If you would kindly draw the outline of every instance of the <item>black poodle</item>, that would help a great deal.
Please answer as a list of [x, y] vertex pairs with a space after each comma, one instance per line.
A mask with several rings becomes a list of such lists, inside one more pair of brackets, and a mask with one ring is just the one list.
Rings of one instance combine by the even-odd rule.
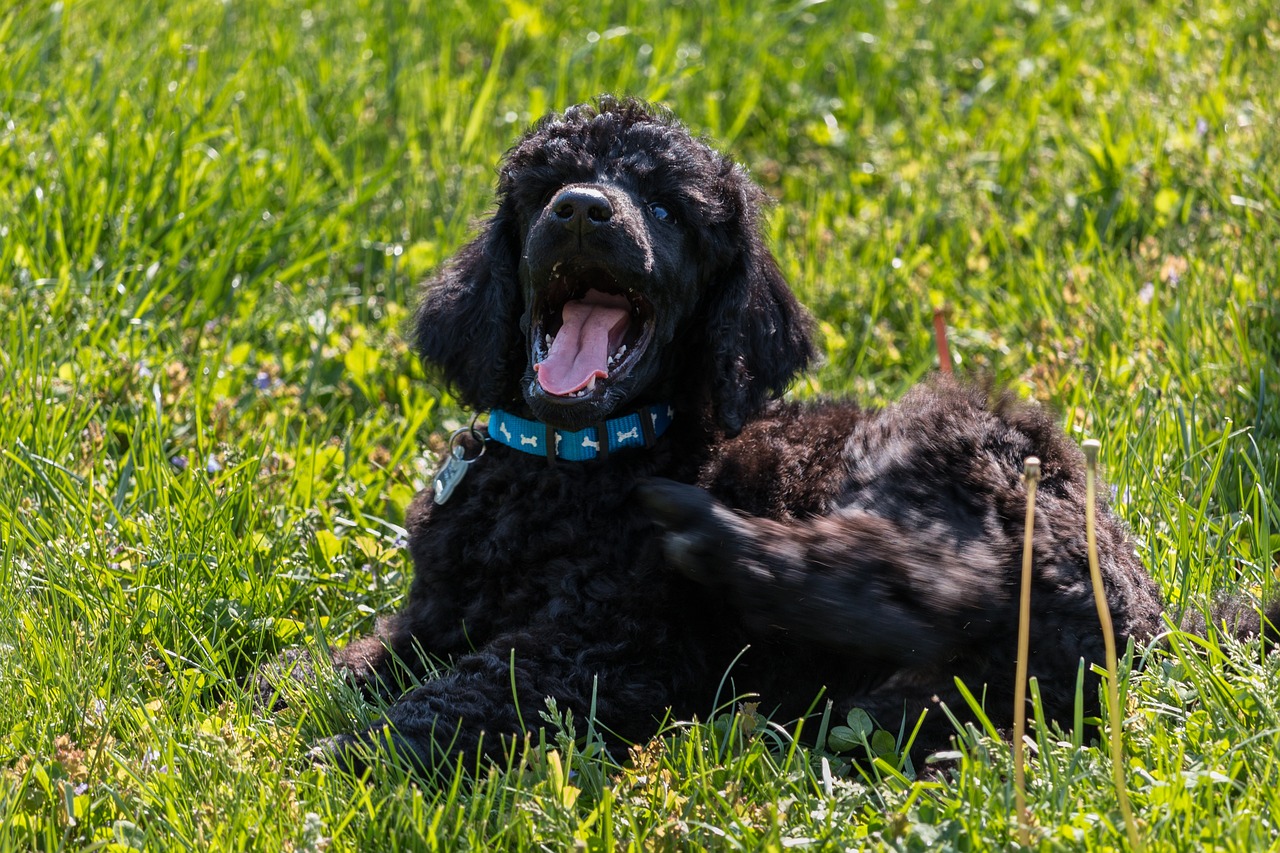
[[[546, 696], [629, 742], [651, 737], [665, 716], [708, 716], [726, 671], [737, 691], [754, 693], [774, 720], [796, 720], [830, 697], [839, 716], [856, 705], [892, 731], [925, 715], [913, 753], [945, 748], [954, 730], [938, 703], [968, 717], [957, 679], [985, 701], [985, 712], [1000, 727], [1012, 718], [1018, 592], [1025, 512], [1024, 459], [1039, 457], [1030, 666], [1049, 717], [1070, 722], [1080, 666], [1103, 660], [1103, 645], [1086, 566], [1083, 456], [1046, 414], [1031, 405], [938, 377], [884, 411], [866, 411], [847, 401], [795, 404], [777, 399], [813, 356], [810, 320], [783, 280], [758, 228], [764, 196], [741, 168], [695, 138], [670, 115], [637, 101], [603, 99], [542, 120], [505, 156], [494, 215], [429, 286], [415, 317], [415, 342], [426, 364], [442, 373], [463, 405], [489, 413], [488, 428], [455, 436], [456, 453], [411, 507], [407, 524], [415, 573], [405, 606], [369, 636], [335, 652], [335, 664], [362, 686], [388, 693], [425, 676], [429, 656], [452, 664], [401, 695], [375, 729], [327, 741], [326, 749], [347, 760], [389, 747], [424, 767], [452, 766], [459, 755], [496, 754], [536, 722]], [[1104, 502], [1099, 508], [1098, 549], [1118, 642], [1145, 640], [1161, 629], [1162, 601], [1121, 524]], [[1085, 702], [1096, 705], [1097, 684], [1086, 667]]]

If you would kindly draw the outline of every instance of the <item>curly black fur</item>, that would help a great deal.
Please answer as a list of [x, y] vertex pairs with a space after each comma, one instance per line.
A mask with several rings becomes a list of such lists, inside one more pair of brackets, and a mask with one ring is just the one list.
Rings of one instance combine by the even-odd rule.
[[[1039, 456], [1030, 668], [1050, 717], [1070, 721], [1080, 663], [1104, 658], [1086, 562], [1083, 456], [1047, 415], [1032, 405], [937, 377], [885, 410], [868, 412], [849, 402], [785, 403], [775, 400], [812, 357], [811, 323], [784, 282], [757, 228], [763, 195], [740, 168], [691, 135], [671, 116], [638, 102], [605, 99], [542, 120], [509, 152], [499, 175], [497, 212], [430, 285], [415, 318], [414, 343], [465, 404], [476, 409], [504, 408], [569, 430], [654, 402], [671, 403], [677, 412], [673, 427], [650, 449], [614, 453], [606, 460], [556, 464], [491, 442], [450, 501], [437, 506], [425, 492], [412, 504], [407, 525], [415, 574], [405, 607], [370, 636], [336, 652], [335, 662], [361, 684], [391, 690], [396, 665], [421, 676], [423, 654], [452, 660], [453, 667], [400, 697], [376, 729], [328, 744], [339, 755], [388, 737], [426, 768], [464, 753], [498, 753], [501, 738], [520, 734], [549, 695], [581, 715], [593, 707], [601, 724], [625, 740], [645, 739], [669, 711], [681, 718], [711, 712], [722, 675], [745, 647], [731, 674], [738, 691], [754, 691], [777, 720], [802, 717], [824, 690], [840, 713], [858, 705], [892, 728], [927, 711], [916, 754], [944, 747], [952, 730], [937, 703], [966, 714], [956, 678], [986, 700], [986, 714], [1006, 726], [1012, 714], [1017, 603], [1026, 493], [1021, 474], [1026, 456]], [[652, 338], [641, 354], [580, 399], [546, 392], [533, 367], [545, 355], [540, 340], [566, 299], [565, 269], [572, 277], [632, 295], [636, 325]], [[1119, 645], [1148, 638], [1161, 629], [1162, 602], [1121, 523], [1103, 500], [1098, 512], [1101, 563]]]

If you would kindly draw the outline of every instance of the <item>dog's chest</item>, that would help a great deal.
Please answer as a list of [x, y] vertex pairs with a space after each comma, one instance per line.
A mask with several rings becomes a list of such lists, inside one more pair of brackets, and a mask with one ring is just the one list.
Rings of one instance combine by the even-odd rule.
[[662, 569], [657, 529], [640, 508], [632, 493], [640, 473], [626, 467], [566, 465], [554, 469], [498, 457], [476, 463], [461, 486], [445, 505], [428, 505], [429, 496], [420, 496], [410, 523], [410, 545], [415, 565], [415, 593], [451, 604], [447, 619], [463, 618], [474, 642], [476, 632], [491, 634], [523, 628], [538, 622], [588, 619], [605, 621], [624, 611], [630, 620], [651, 607], [656, 613], [670, 595], [671, 575]]

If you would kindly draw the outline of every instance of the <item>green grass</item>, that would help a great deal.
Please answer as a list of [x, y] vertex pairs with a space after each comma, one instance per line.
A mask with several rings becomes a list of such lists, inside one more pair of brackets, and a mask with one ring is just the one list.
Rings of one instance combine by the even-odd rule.
[[[960, 370], [981, 370], [1057, 407], [1073, 435], [1098, 438], [1120, 508], [1175, 610], [1224, 590], [1274, 595], [1280, 534], [1280, 18], [1268, 1], [1069, 3], [898, 0], [894, 3], [603, 0], [591, 3], [373, 2], [19, 1], [0, 11], [0, 707], [0, 849], [42, 849], [671, 849], [1008, 848], [1016, 837], [1008, 746], [977, 735], [951, 774], [920, 780], [879, 765], [806, 750], [750, 712], [675, 727], [631, 757], [584, 752], [585, 720], [550, 725], [525, 759], [449, 788], [423, 786], [387, 767], [366, 783], [309, 763], [308, 742], [377, 712], [337, 686], [274, 718], [253, 710], [240, 680], [284, 644], [346, 641], [402, 597], [409, 568], [399, 546], [405, 505], [427, 479], [441, 434], [468, 416], [421, 372], [399, 335], [419, 281], [461, 243], [490, 203], [495, 161], [523, 126], [543, 112], [613, 90], [661, 100], [740, 159], [777, 199], [768, 230], [784, 270], [821, 321], [826, 361], [794, 394], [852, 394], [871, 405], [893, 399], [935, 366], [930, 315], [945, 304]], [[1178, 637], [1123, 683], [1129, 792], [1151, 848], [1257, 850], [1280, 847], [1280, 672], [1256, 645]], [[1039, 848], [1101, 850], [1125, 847], [1106, 749], [1087, 725], [1065, 735], [1040, 726], [1027, 784]]]

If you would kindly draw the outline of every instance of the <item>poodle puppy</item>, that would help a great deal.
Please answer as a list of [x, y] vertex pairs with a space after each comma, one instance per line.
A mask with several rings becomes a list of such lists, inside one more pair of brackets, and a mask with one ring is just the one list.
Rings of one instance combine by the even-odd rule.
[[[969, 713], [955, 680], [985, 700], [985, 711], [998, 726], [1011, 720], [1018, 593], [1025, 512], [1024, 459], [1041, 459], [1034, 544], [1030, 667], [1050, 717], [1069, 722], [1083, 660], [1085, 703], [1096, 703], [1097, 684], [1087, 665], [1104, 659], [1086, 560], [1084, 458], [1049, 416], [1034, 406], [939, 376], [884, 410], [868, 411], [849, 401], [783, 402], [780, 395], [814, 357], [811, 321], [786, 284], [759, 230], [764, 195], [740, 167], [692, 135], [669, 114], [638, 101], [604, 98], [542, 119], [508, 152], [500, 169], [495, 212], [427, 287], [412, 326], [416, 349], [466, 407], [489, 414], [487, 427], [459, 433], [433, 488], [417, 496], [406, 520], [414, 575], [405, 605], [375, 632], [334, 652], [334, 662], [356, 683], [394, 698], [384, 720], [369, 730], [328, 740], [323, 749], [348, 762], [391, 748], [423, 768], [452, 767], [460, 756], [495, 755], [533, 726], [547, 696], [623, 741], [643, 741], [668, 717], [708, 716], [727, 670], [737, 692], [753, 692], [775, 720], [797, 720], [829, 697], [839, 715], [860, 706], [891, 731], [924, 717], [913, 754], [945, 748], [954, 730], [938, 703], [962, 718]], [[1097, 510], [1100, 559], [1118, 644], [1150, 637], [1161, 628], [1162, 600], [1120, 521], [1103, 500]], [[450, 662], [444, 673], [425, 678], [428, 657]]]

